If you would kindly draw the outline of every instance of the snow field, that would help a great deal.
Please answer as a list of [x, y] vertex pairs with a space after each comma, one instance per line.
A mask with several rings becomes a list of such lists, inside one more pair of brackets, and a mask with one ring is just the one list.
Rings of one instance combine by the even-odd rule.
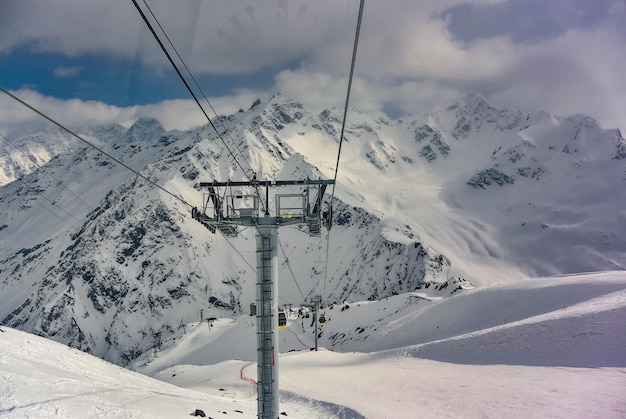
[[[592, 274], [532, 279], [468, 290], [445, 300], [412, 293], [373, 302], [354, 303], [325, 310], [327, 324], [322, 328], [321, 345], [330, 343], [330, 335], [342, 329], [349, 333], [332, 350], [299, 350], [312, 342], [310, 319], [289, 318], [288, 328], [280, 330], [280, 369], [281, 409], [291, 418], [490, 418], [621, 418], [626, 416], [626, 272], [605, 272]], [[135, 417], [165, 418], [188, 417], [198, 407], [211, 417], [256, 418], [254, 317], [244, 316], [237, 319], [218, 319], [209, 330], [207, 322], [191, 324], [164, 342], [160, 351], [146, 353], [134, 367], [158, 380], [113, 365], [60, 344], [2, 326], [0, 336], [0, 368], [3, 374], [0, 402], [0, 417], [16, 418]], [[348, 348], [362, 348], [359, 353]]]

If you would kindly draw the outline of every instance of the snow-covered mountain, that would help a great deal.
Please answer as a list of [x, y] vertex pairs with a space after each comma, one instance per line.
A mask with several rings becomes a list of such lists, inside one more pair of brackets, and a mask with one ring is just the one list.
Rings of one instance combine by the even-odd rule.
[[[40, 334], [124, 365], [154, 345], [159, 336], [173, 334], [180, 326], [204, 316], [226, 317], [241, 313], [255, 300], [254, 232], [248, 229], [232, 240], [212, 234], [191, 218], [189, 205], [201, 206], [203, 191], [196, 185], [204, 180], [241, 180], [255, 172], [259, 179], [333, 178], [342, 112], [335, 108], [314, 115], [292, 100], [278, 94], [267, 103], [255, 102], [250, 109], [214, 120], [222, 139], [208, 126], [186, 132], [165, 132], [156, 119], [141, 119], [128, 130], [116, 126], [82, 129], [80, 134], [180, 199], [176, 198], [112, 162], [98, 151], [71, 140], [44, 165], [0, 188], [0, 323]], [[328, 238], [312, 238], [295, 228], [280, 229], [280, 304], [299, 303], [310, 294], [323, 294], [328, 302], [374, 300], [433, 286], [442, 298], [475, 285], [532, 275], [626, 268], [626, 219], [621, 191], [626, 183], [626, 143], [617, 130], [602, 130], [595, 121], [583, 116], [562, 118], [542, 113], [531, 115], [496, 108], [476, 93], [467, 94], [449, 107], [400, 121], [350, 111], [342, 152], [334, 208], [334, 225]]]
[[78, 148], [78, 142], [71, 135], [61, 131], [45, 131], [21, 137], [14, 141], [3, 135], [0, 136], [0, 144], [3, 146], [0, 149], [0, 185], [4, 185], [11, 182], [40, 167], [48, 162], [55, 156]]

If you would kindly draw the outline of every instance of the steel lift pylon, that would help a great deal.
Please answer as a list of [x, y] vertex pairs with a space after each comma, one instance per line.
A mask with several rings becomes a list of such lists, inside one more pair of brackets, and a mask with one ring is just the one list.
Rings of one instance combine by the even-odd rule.
[[[258, 419], [279, 419], [279, 388], [278, 359], [279, 352], [278, 329], [278, 304], [277, 300], [278, 278], [277, 244], [279, 227], [297, 224], [306, 225], [309, 236], [321, 236], [321, 226], [331, 227], [332, 211], [322, 212], [322, 200], [327, 186], [334, 184], [333, 180], [260, 181], [254, 179], [250, 181], [207, 182], [200, 183], [200, 187], [208, 189], [202, 209], [192, 208], [192, 217], [214, 233], [218, 230], [227, 237], [235, 237], [238, 232], [238, 226], [256, 227], [257, 281], [256, 287], [257, 359], [257, 371]], [[301, 193], [279, 194], [274, 195], [275, 213], [271, 215], [269, 209], [269, 189], [284, 186], [301, 186]], [[261, 191], [264, 187], [265, 191], [263, 214], [260, 214]], [[211, 215], [207, 214], [210, 208], [214, 208]], [[242, 193], [246, 189], [250, 193]]]

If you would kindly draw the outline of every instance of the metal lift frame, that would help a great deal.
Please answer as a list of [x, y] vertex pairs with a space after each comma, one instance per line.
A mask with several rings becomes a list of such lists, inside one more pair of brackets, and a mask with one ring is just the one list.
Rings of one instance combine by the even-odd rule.
[[[321, 235], [321, 226], [331, 227], [331, 210], [323, 214], [322, 209], [323, 196], [328, 185], [335, 184], [334, 180], [313, 180], [307, 179], [288, 181], [253, 181], [203, 182], [198, 185], [209, 190], [201, 210], [192, 208], [192, 217], [214, 233], [218, 230], [228, 237], [234, 237], [238, 234], [237, 226], [252, 226], [256, 228], [257, 280], [256, 312], [257, 326], [257, 371], [258, 419], [279, 419], [279, 388], [278, 359], [279, 349], [277, 288], [278, 269], [277, 252], [278, 227], [297, 224], [307, 224], [308, 234], [316, 237]], [[269, 209], [269, 187], [298, 186], [306, 187], [304, 194], [275, 194], [275, 215], [271, 217]], [[254, 188], [256, 194], [219, 194], [221, 188], [232, 187]], [[235, 199], [244, 199], [253, 199], [252, 207], [244, 208], [235, 208]], [[265, 196], [263, 216], [261, 216], [259, 206], [260, 198], [259, 193], [261, 187], [265, 187]], [[300, 202], [299, 206], [287, 205], [281, 207], [281, 199], [285, 202]], [[311, 202], [311, 189], [318, 189], [316, 198]], [[210, 203], [213, 208], [212, 217], [206, 214]], [[229, 208], [227, 196], [230, 200], [231, 205]]]

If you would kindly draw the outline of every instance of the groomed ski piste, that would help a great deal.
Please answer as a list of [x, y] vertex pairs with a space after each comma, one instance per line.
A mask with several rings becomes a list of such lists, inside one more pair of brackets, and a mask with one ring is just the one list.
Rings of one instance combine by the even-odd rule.
[[[312, 319], [290, 315], [287, 328], [280, 330], [280, 381], [282, 418], [306, 418], [624, 418], [626, 412], [626, 272], [618, 271], [494, 283], [443, 299], [422, 293], [403, 294], [380, 301], [344, 304], [325, 309], [326, 324], [322, 327], [318, 353], [310, 350], [314, 343]], [[175, 334], [164, 339], [160, 349], [142, 355], [133, 366], [134, 372], [111, 364], [61, 344], [3, 326], [0, 333], [0, 417], [21, 418], [87, 418], [110, 417], [189, 418], [198, 408], [211, 418], [256, 418], [256, 354], [255, 317], [244, 316], [186, 325]]]

